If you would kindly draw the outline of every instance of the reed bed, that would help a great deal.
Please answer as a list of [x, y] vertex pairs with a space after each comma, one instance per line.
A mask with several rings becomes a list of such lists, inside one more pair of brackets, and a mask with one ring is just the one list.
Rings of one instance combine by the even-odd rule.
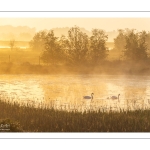
[[[64, 110], [56, 110], [53, 108], [43, 107], [33, 108], [35, 107], [30, 107], [26, 105], [20, 105], [19, 103], [15, 103], [5, 102], [1, 100], [0, 101], [0, 119], [4, 119], [0, 122], [6, 122], [10, 123], [10, 126], [17, 126], [15, 127], [19, 129], [13, 129], [9, 131], [12, 132], [149, 132], [150, 130], [150, 110], [143, 110], [141, 109], [132, 111], [132, 110], [125, 111], [125, 110], [120, 109], [120, 111], [119, 112], [107, 111], [108, 112], [100, 111], [84, 111], [86, 112], [72, 111], [68, 112]], [[6, 131], [0, 131], [3, 132], [8, 132]]]

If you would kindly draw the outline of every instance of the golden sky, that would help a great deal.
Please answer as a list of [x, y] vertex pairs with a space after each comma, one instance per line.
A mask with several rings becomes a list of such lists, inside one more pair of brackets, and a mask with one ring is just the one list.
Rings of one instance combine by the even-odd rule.
[[34, 26], [37, 30], [49, 29], [59, 27], [71, 27], [75, 25], [80, 26], [78, 27], [83, 27], [88, 30], [90, 30], [93, 28], [97, 28], [102, 29], [106, 31], [110, 31], [119, 29], [123, 29], [127, 28], [141, 30], [150, 30], [150, 18], [0, 18], [0, 26], [4, 25], [21, 26], [28, 26], [33, 28]]

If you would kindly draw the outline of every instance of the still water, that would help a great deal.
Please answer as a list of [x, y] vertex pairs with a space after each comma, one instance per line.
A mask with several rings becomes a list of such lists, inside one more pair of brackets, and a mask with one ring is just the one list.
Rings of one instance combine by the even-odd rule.
[[[31, 102], [35, 104], [53, 105], [56, 108], [83, 109], [83, 107], [87, 109], [100, 109], [100, 108], [112, 110], [123, 109], [144, 109], [150, 107], [150, 76], [126, 76], [104, 75], [0, 75], [0, 95], [1, 99], [5, 100], [7, 99], [12, 102], [14, 101], [18, 101], [21, 103], [29, 103]], [[84, 100], [82, 96], [91, 96], [91, 93], [94, 93], [93, 101], [89, 100]], [[109, 98], [112, 96], [118, 96], [119, 93], [120, 95], [119, 99], [113, 100]]]

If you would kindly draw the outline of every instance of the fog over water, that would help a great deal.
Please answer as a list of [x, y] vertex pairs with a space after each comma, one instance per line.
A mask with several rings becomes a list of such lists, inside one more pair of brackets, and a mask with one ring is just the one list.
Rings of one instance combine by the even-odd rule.
[[[75, 105], [78, 107], [84, 104], [85, 106], [90, 104], [90, 100], [84, 100], [82, 96], [91, 96], [91, 93], [95, 93], [94, 94], [92, 105], [96, 105], [98, 107], [112, 107], [113, 109], [117, 108], [121, 108], [125, 109], [129, 106], [131, 109], [135, 108], [142, 108], [150, 106], [149, 102], [150, 96], [150, 77], [146, 76], [141, 77], [139, 76], [131, 76], [99, 75], [18, 75], [20, 76], [14, 75], [0, 75], [0, 92], [3, 99], [7, 97], [12, 101], [28, 102], [31, 101], [35, 103], [44, 103], [48, 105], [52, 102], [54, 103], [57, 101], [56, 105], [65, 105], [63, 104]], [[111, 98], [111, 96], [118, 96], [119, 93], [120, 95], [119, 99], [113, 100]], [[58, 103], [59, 100], [59, 104]]]

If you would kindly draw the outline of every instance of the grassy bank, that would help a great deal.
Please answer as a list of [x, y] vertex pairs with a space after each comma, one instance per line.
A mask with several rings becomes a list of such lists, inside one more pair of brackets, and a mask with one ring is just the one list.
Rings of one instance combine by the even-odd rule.
[[4, 62], [0, 63], [0, 74], [56, 74], [61, 74], [66, 73], [66, 74], [70, 73], [75, 74], [95, 74], [122, 75], [150, 75], [150, 65], [149, 67], [150, 61], [146, 62], [142, 62], [134, 63], [122, 61], [106, 61], [98, 65], [84, 64], [80, 64], [80, 66], [68, 64], [60, 64], [56, 65], [48, 64], [50, 65], [42, 64], [33, 64], [28, 62], [20, 63], [19, 64], [10, 62], [11, 63]]
[[[92, 74], [103, 74], [120, 75], [124, 74], [131, 75], [150, 75], [150, 69], [149, 65], [150, 63], [150, 59], [145, 60], [136, 62], [121, 60], [120, 61], [118, 56], [114, 59], [108, 58], [107, 60], [103, 61], [98, 64], [90, 63], [89, 61], [83, 62], [79, 64], [74, 63], [74, 64], [70, 63], [66, 60], [61, 63], [57, 64], [45, 64], [41, 59], [41, 52], [36, 51], [15, 49], [11, 51], [10, 49], [1, 49], [0, 52], [0, 74], [44, 74], [65, 73]], [[113, 56], [114, 52], [110, 52], [113, 53], [109, 56]]]
[[[146, 110], [142, 111], [143, 110], [132, 111], [124, 112], [126, 111], [116, 112], [112, 112], [108, 113], [104, 112], [86, 112], [88, 113], [73, 112], [57, 111], [59, 110], [49, 109], [33, 108], [25, 106], [19, 106], [18, 104], [14, 104], [6, 103], [2, 101], [0, 101], [0, 119], [4, 119], [9, 118], [8, 122], [12, 121], [13, 122], [18, 122], [15, 124], [19, 125], [19, 129], [22, 129], [18, 131], [31, 132], [149, 132], [150, 130], [150, 110]], [[17, 132], [18, 130], [13, 130]]]

